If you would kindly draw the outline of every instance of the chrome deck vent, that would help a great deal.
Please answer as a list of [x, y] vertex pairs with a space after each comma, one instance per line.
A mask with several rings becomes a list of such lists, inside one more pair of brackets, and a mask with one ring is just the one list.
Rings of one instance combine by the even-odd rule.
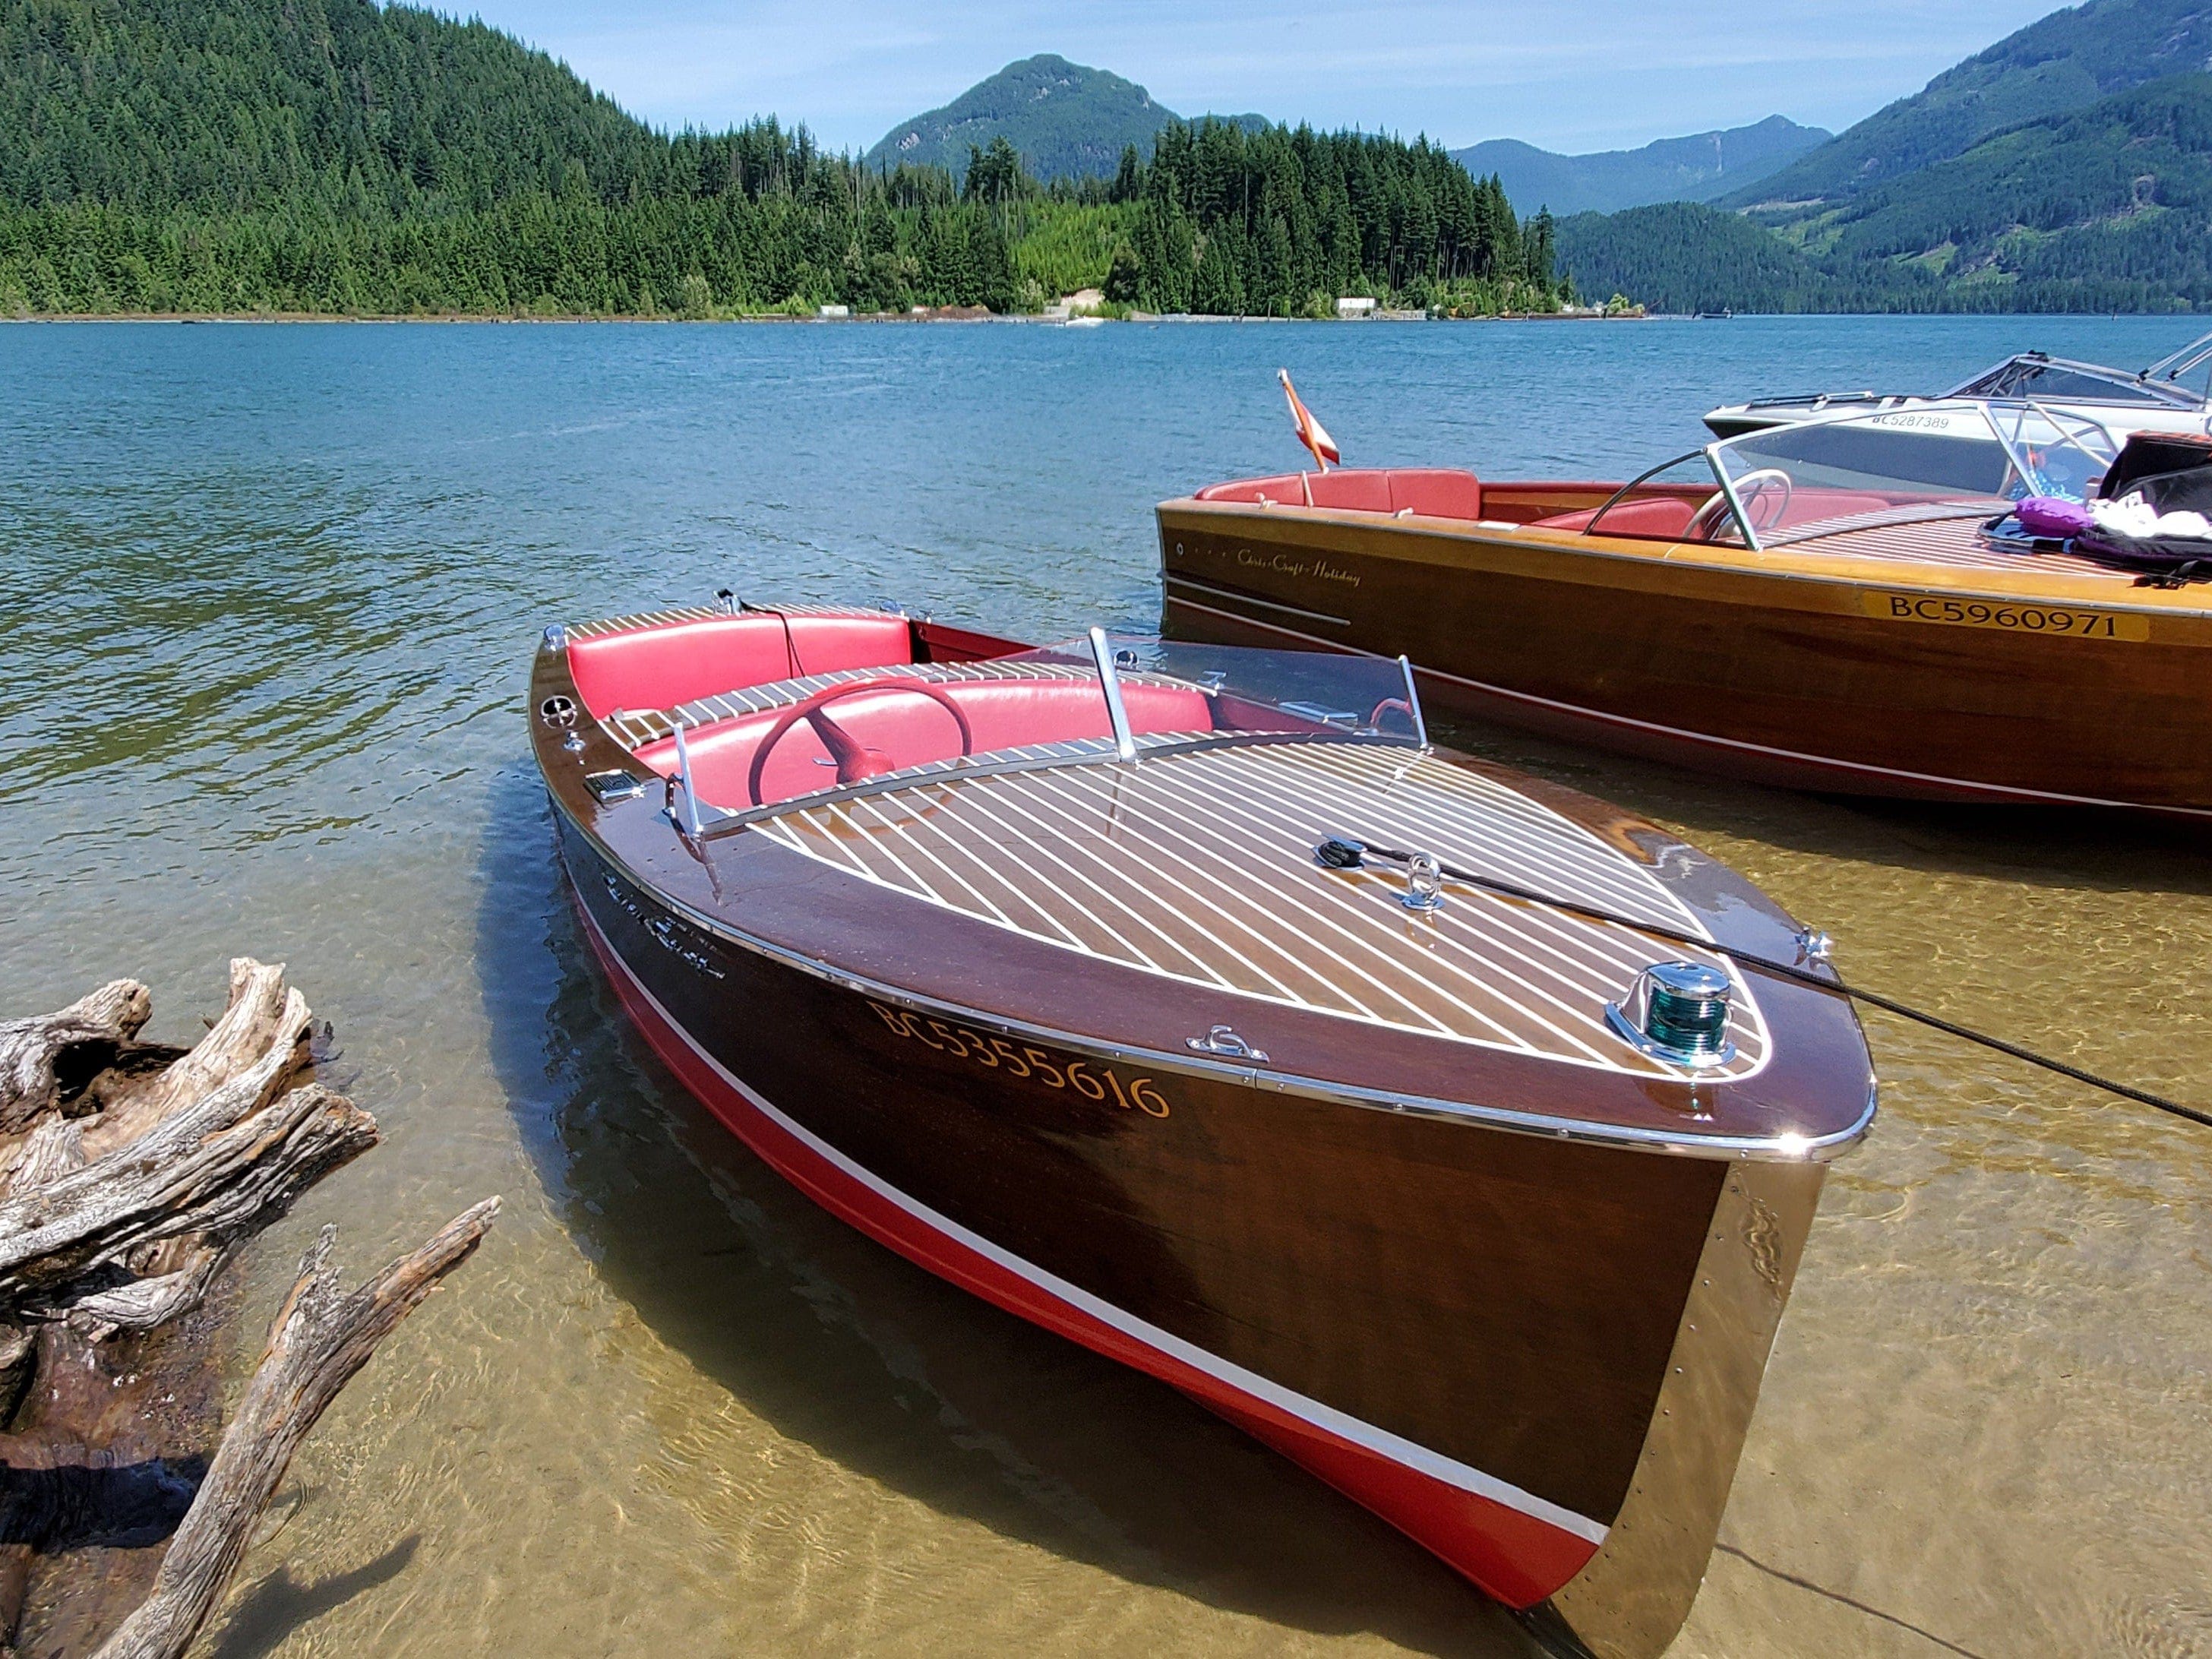
[[1621, 1001], [1605, 1005], [1607, 1025], [1643, 1054], [1687, 1067], [1701, 1069], [1725, 1065], [1736, 1053], [1728, 1033], [1730, 1008], [1730, 981], [1720, 969], [1680, 961], [1650, 965], [1641, 971]]

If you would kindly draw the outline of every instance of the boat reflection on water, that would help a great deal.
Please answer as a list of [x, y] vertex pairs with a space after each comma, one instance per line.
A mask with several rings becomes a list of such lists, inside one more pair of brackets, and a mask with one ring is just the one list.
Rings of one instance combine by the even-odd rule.
[[[1432, 749], [1405, 663], [1089, 637], [1039, 650], [879, 611], [729, 606], [548, 628], [532, 672], [531, 731], [586, 936], [628, 1013], [689, 1090], [788, 1180], [838, 1217], [952, 1283], [1183, 1390], [1373, 1510], [1567, 1648], [1626, 1656], [1662, 1650], [1694, 1599], [1827, 1160], [1854, 1146], [1872, 1119], [1870, 1066], [1845, 1001], [1740, 959], [1802, 952], [1807, 935], [1741, 880], [1656, 828], [1583, 796]], [[1462, 870], [1561, 896], [1565, 908], [1498, 899]]]

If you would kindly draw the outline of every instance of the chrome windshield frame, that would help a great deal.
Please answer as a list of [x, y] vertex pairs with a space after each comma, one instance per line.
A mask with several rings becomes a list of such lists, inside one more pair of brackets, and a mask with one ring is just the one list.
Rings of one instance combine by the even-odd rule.
[[[1607, 513], [1656, 476], [1703, 456], [1750, 550], [1761, 550], [1757, 538], [1751, 530], [1737, 499], [1717, 459], [1716, 453], [1732, 440], [1719, 440], [1696, 450], [1683, 453], [1652, 467], [1620, 487], [1595, 512], [1579, 533], [1589, 535], [1608, 533], [1630, 536], [1635, 538], [1680, 541], [1680, 538], [1650, 537], [1632, 532], [1604, 532], [1598, 528]], [[1711, 544], [1725, 546], [1725, 543]]]
[[1705, 447], [1703, 453], [1743, 537], [1745, 546], [1753, 552], [1765, 551], [1764, 547], [1724, 466], [1720, 464], [1718, 453], [1726, 441], [1717, 441]]
[[[850, 784], [736, 811], [708, 805], [707, 810], [721, 814], [690, 836], [698, 843], [712, 843], [771, 817], [912, 788], [950, 785], [1031, 770], [1123, 765], [1125, 762], [1110, 738], [1083, 740], [1100, 745], [1091, 753], [1027, 755], [1002, 751], [996, 757], [962, 757], [962, 761], [930, 763]], [[1151, 744], [1138, 739], [1137, 758], [1148, 760], [1239, 746], [1272, 746], [1334, 743], [1356, 746], [1398, 748], [1417, 755], [1430, 752], [1414, 736], [1333, 727], [1310, 732], [1218, 732]]]
[[[1706, 455], [1753, 549], [1767, 550], [1852, 527], [1850, 520], [1826, 523], [1808, 535], [1793, 532], [1759, 538], [1735, 490], [1729, 468], [1736, 450], [1773, 442], [1784, 433], [1794, 435], [1848, 427], [1910, 431], [1898, 422], [1927, 422], [1932, 416], [1974, 427], [1998, 447], [2008, 469], [2007, 489], [2016, 480], [2023, 493], [2038, 493], [2049, 470], [2029, 459], [2027, 422], [2040, 422], [2049, 431], [2045, 441], [2069, 445], [2099, 470], [2108, 468], [2121, 446], [2106, 423], [2088, 415], [2054, 408], [2045, 400], [1965, 398], [1927, 402], [1893, 410], [1844, 411], [1778, 428], [1757, 428], [1717, 441], [1706, 447]], [[1932, 499], [1923, 504], [1927, 515], [1940, 518], [2005, 508], [2014, 498], [2003, 494], [1984, 495], [1960, 489], [1953, 500]], [[1901, 507], [1854, 515], [1875, 522], [1892, 522], [1911, 509]], [[1927, 434], [1957, 439], [1962, 435], [1955, 431]]]
[[[2021, 434], [2025, 421], [2030, 415], [2048, 422], [2057, 436], [2107, 467], [2116, 459], [2121, 445], [2105, 423], [2089, 416], [2057, 410], [2041, 399], [1976, 399], [1996, 441], [2002, 447], [2024, 489], [2033, 489], [2036, 483], [2035, 470], [2023, 452], [2027, 441]], [[2087, 434], [2094, 434], [2107, 451], [2100, 458], [2081, 440]], [[2016, 414], [2009, 435], [2000, 422], [1997, 415], [2002, 409]]]
[[[2200, 366], [2212, 353], [2212, 337], [2208, 335], [2139, 372], [2034, 352], [2018, 353], [1981, 370], [1929, 401], [2051, 401], [2107, 404], [2116, 407], [2152, 405], [2179, 409], [2202, 408], [2206, 399], [2179, 384], [2176, 376]], [[2014, 368], [2035, 371], [2061, 371], [2110, 386], [2112, 395], [2100, 397], [2093, 392], [2051, 393], [2025, 392], [2018, 389], [1990, 392], [1974, 390], [1981, 383]]]

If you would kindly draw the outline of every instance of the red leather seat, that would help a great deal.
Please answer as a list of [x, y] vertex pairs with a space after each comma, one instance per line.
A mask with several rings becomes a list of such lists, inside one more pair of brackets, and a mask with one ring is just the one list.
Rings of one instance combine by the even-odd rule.
[[[1695, 503], [1674, 497], [1655, 497], [1624, 502], [1606, 511], [1597, 533], [1631, 537], [1674, 539], [1683, 535], [1697, 509]], [[1580, 532], [1589, 529], [1598, 509], [1587, 509], [1536, 520], [1534, 526]]]
[[[1784, 503], [1774, 494], [1753, 494], [1747, 507], [1755, 529], [1763, 533], [1795, 529], [1810, 523], [1880, 512], [1923, 498], [1838, 489], [1800, 487]], [[1622, 503], [1605, 512], [1597, 533], [1678, 540], [1684, 533], [1696, 509], [1692, 501], [1671, 497], [1654, 497]], [[1551, 516], [1534, 521], [1538, 527], [1578, 531], [1588, 530], [1596, 509]]]
[[1198, 490], [1195, 499], [1206, 501], [1255, 502], [1263, 500], [1280, 504], [1304, 505], [1304, 485], [1300, 474], [1293, 473], [1226, 481]]
[[1418, 515], [1476, 520], [1483, 517], [1480, 481], [1473, 473], [1459, 469], [1393, 469], [1388, 473], [1393, 512], [1410, 512]]
[[660, 625], [570, 641], [567, 651], [581, 700], [595, 717], [604, 718], [615, 709], [666, 709], [702, 696], [805, 675], [911, 662], [911, 632], [906, 618], [879, 614], [793, 616], [787, 619], [770, 614], [746, 613]]
[[[1109, 735], [1111, 729], [1101, 690], [1095, 681], [1041, 679], [937, 682], [968, 716], [975, 754]], [[927, 696], [887, 689], [841, 696], [823, 713], [863, 746], [880, 751], [901, 769], [959, 755], [959, 731], [949, 713]], [[686, 733], [694, 778], [703, 801], [736, 811], [751, 805], [746, 784], [756, 750], [786, 710], [773, 710], [718, 723]], [[765, 801], [787, 799], [832, 787], [834, 776], [826, 750], [811, 725], [801, 720], [777, 743], [764, 769], [761, 790]], [[1213, 723], [1207, 698], [1194, 689], [1124, 682], [1124, 702], [1133, 732], [1211, 731]], [[678, 769], [673, 738], [644, 745], [636, 758], [665, 776]]]
[[1475, 475], [1460, 469], [1378, 469], [1340, 468], [1327, 472], [1293, 473], [1228, 481], [1200, 489], [1194, 499], [1209, 501], [1267, 501], [1279, 505], [1320, 507], [1476, 520], [1482, 516], [1481, 485]]
[[1393, 511], [1389, 472], [1377, 469], [1340, 469], [1310, 476], [1306, 481], [1311, 490], [1311, 505], [1319, 507], [1386, 513]]

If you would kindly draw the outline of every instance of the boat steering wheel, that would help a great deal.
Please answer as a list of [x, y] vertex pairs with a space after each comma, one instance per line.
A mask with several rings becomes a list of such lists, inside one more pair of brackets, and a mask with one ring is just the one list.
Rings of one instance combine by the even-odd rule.
[[823, 688], [786, 711], [763, 738], [754, 755], [748, 778], [748, 791], [752, 805], [763, 805], [762, 784], [765, 766], [774, 747], [802, 719], [811, 725], [836, 764], [836, 783], [846, 786], [899, 769], [898, 764], [880, 751], [864, 746], [822, 711], [828, 703], [869, 690], [903, 691], [933, 701], [951, 714], [959, 731], [963, 757], [973, 754], [973, 732], [964, 712], [945, 691], [927, 682], [896, 676], [843, 683]]
[[[1783, 521], [1794, 495], [1794, 479], [1784, 470], [1771, 467], [1754, 470], [1733, 481], [1734, 492], [1753, 531], [1769, 531]], [[1686, 539], [1708, 540], [1729, 512], [1729, 491], [1723, 490], [1717, 493], [1692, 515], [1684, 532]], [[1759, 503], [1771, 499], [1774, 502], [1771, 512], [1761, 512]]]

